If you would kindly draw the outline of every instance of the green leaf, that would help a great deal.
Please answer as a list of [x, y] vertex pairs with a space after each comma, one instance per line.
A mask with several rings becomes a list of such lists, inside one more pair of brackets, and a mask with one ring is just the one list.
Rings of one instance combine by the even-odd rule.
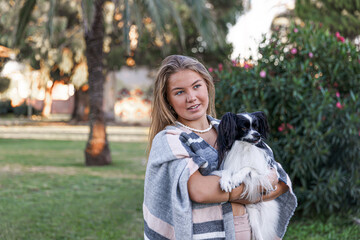
[[23, 6], [20, 11], [18, 24], [16, 30], [15, 38], [13, 47], [18, 47], [24, 40], [25, 30], [27, 26], [30, 19], [31, 14], [35, 6], [36, 2], [36, 0], [26, 0]]
[[169, 4], [168, 5], [172, 15], [175, 21], [179, 32], [180, 42], [183, 48], [185, 48], [185, 32], [182, 23], [181, 18], [178, 13], [174, 6], [173, 7], [172, 1], [164, 1]]
[[127, 55], [130, 55], [131, 50], [130, 49], [130, 41], [129, 37], [130, 27], [130, 9], [128, 0], [124, 0], [124, 7], [123, 14], [124, 24], [123, 28], [124, 44], [126, 48], [126, 51]]
[[96, 0], [81, 0], [83, 13], [84, 29], [86, 33], [87, 32], [91, 30], [90, 29], [94, 20], [95, 9], [94, 2]]
[[48, 12], [48, 20], [46, 24], [46, 25], [47, 34], [49, 38], [50, 40], [53, 34], [53, 19], [55, 10], [56, 0], [50, 0], [50, 8]]
[[225, 38], [223, 33], [216, 26], [209, 10], [206, 6], [206, 0], [195, 0], [197, 1], [189, 0], [185, 0], [185, 2], [191, 10], [191, 17], [196, 27], [200, 34], [210, 47], [211, 48], [215, 48], [218, 43], [221, 46], [223, 46], [225, 42]]

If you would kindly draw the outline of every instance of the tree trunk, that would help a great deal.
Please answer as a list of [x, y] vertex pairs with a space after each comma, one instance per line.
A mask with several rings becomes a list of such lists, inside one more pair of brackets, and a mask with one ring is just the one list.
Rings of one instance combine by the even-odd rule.
[[42, 111], [42, 116], [47, 118], [49, 117], [51, 113], [52, 103], [52, 94], [53, 88], [55, 84], [55, 83], [53, 80], [51, 87], [46, 86], [45, 93], [45, 97], [43, 102], [44, 104]]
[[75, 99], [74, 104], [74, 108], [72, 114], [72, 116], [70, 122], [75, 123], [81, 122], [85, 122], [89, 120], [89, 96], [88, 87], [83, 87], [75, 91], [74, 95]]
[[103, 109], [103, 90], [104, 86], [103, 63], [103, 41], [104, 35], [103, 12], [103, 7], [105, 0], [94, 0], [95, 8], [95, 15], [94, 20], [90, 29], [85, 31], [86, 53], [88, 68], [89, 97], [90, 111], [89, 119], [90, 127], [90, 132], [88, 142], [85, 151], [86, 165], [91, 166], [96, 166], [107, 165], [111, 163], [111, 157], [106, 132], [105, 119]]

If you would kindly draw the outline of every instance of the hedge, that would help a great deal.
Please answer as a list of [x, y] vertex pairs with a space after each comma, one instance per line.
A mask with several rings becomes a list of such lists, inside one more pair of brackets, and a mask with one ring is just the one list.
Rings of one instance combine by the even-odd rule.
[[360, 96], [360, 60], [359, 47], [342, 37], [340, 33], [332, 33], [319, 25], [307, 23], [302, 26], [292, 25], [284, 36], [278, 31], [273, 33], [270, 39], [264, 39], [259, 48], [259, 59], [252, 65], [252, 59], [247, 59], [241, 64], [235, 61], [225, 66], [221, 65], [212, 72], [217, 80], [216, 87], [216, 108], [219, 116], [227, 112], [241, 112], [264, 111], [268, 117], [271, 130], [267, 143], [272, 147], [275, 157], [283, 166], [289, 174], [293, 182], [293, 187], [299, 202], [298, 210], [305, 214], [316, 213], [326, 214], [342, 211], [359, 211], [360, 207]]

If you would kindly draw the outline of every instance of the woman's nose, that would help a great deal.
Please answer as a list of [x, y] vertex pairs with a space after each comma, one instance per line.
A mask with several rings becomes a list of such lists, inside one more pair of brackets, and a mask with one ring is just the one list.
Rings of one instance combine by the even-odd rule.
[[190, 102], [194, 102], [196, 99], [195, 94], [194, 94], [190, 92], [187, 96], [187, 101]]

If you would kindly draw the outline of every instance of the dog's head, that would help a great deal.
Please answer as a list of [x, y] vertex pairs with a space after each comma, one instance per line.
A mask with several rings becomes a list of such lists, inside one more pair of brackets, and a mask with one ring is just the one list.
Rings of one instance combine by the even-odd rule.
[[238, 140], [247, 142], [252, 144], [256, 144], [260, 142], [262, 138], [266, 139], [269, 129], [267, 120], [266, 115], [262, 112], [255, 112], [251, 113], [240, 113], [242, 114], [227, 113], [223, 116], [219, 125], [217, 143], [218, 147], [219, 159], [219, 167], [225, 155], [231, 148], [234, 142]]

